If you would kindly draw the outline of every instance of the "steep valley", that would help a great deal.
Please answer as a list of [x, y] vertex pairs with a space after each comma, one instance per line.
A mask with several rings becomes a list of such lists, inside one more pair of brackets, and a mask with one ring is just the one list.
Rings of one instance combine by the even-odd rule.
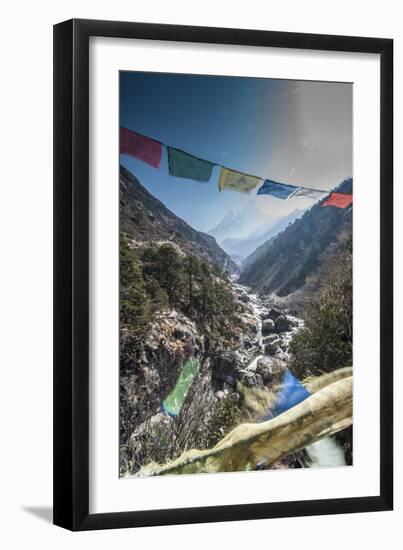
[[[350, 237], [352, 229], [352, 207], [345, 210], [332, 207], [322, 208], [320, 201], [304, 214], [301, 218], [297, 219], [283, 231], [257, 248], [243, 263], [239, 281], [257, 291], [267, 294], [274, 293], [280, 296], [285, 296], [298, 290], [304, 286], [309, 276], [313, 274], [318, 269], [322, 257], [326, 254], [334, 254], [339, 244]], [[352, 193], [352, 179], [347, 179], [336, 188], [337, 192]]]
[[[305, 324], [284, 301], [283, 297], [303, 287], [307, 279], [317, 268], [324, 253], [331, 254], [351, 225], [351, 215], [321, 208], [317, 205], [255, 251], [239, 277], [239, 268], [211, 235], [197, 231], [179, 218], [143, 187], [135, 176], [121, 167], [120, 186], [121, 270], [120, 349], [120, 475], [126, 477], [155, 474], [154, 464], [168, 464], [189, 449], [212, 449], [235, 428], [246, 423], [269, 423], [284, 391], [287, 372], [291, 376], [292, 342], [304, 329]], [[292, 445], [272, 462], [260, 462], [255, 469], [295, 468], [328, 465], [347, 453], [348, 445], [336, 443], [333, 438], [306, 445]], [[198, 366], [192, 380], [180, 391], [174, 415], [164, 406], [168, 396], [172, 396], [190, 360]], [[299, 392], [305, 390], [299, 381], [291, 378]], [[316, 243], [310, 243], [314, 234]]]

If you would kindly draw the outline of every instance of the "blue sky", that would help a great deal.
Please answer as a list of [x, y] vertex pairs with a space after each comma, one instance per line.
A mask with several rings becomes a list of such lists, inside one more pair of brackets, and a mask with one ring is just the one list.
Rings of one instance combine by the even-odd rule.
[[[250, 78], [185, 75], [153, 73], [120, 72], [120, 125], [128, 128], [203, 158], [248, 173], [294, 184], [330, 190], [345, 177], [351, 176], [352, 102], [351, 85]], [[313, 203], [301, 197], [285, 201], [266, 196], [246, 195], [232, 191], [218, 192], [217, 181], [220, 167], [215, 167], [210, 183], [204, 183], [168, 176], [167, 156], [165, 148], [160, 170], [125, 155], [121, 155], [121, 163], [139, 178], [142, 184], [169, 208], [197, 229], [207, 231], [217, 224], [229, 210], [242, 211], [252, 201], [270, 217], [286, 214], [296, 208], [304, 208]]]

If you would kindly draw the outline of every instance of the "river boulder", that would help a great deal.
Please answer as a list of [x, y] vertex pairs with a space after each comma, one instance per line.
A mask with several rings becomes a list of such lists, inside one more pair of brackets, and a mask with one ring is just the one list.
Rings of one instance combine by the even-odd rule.
[[275, 328], [277, 332], [285, 332], [290, 331], [293, 326], [293, 324], [290, 319], [286, 316], [285, 315], [281, 315], [276, 319], [275, 324]]
[[273, 333], [268, 335], [263, 338], [263, 345], [265, 345], [269, 343], [271, 343], [279, 339], [279, 335], [275, 333]]
[[269, 315], [269, 309], [268, 309], [264, 308], [266, 309], [261, 310], [261, 317], [262, 321], [270, 318]]
[[271, 341], [266, 343], [264, 349], [266, 355], [274, 356], [278, 350], [279, 346], [281, 346], [281, 342], [280, 338], [277, 337], [277, 338]]
[[271, 333], [275, 330], [275, 324], [273, 320], [271, 319], [267, 319], [263, 321], [262, 322], [262, 334], [263, 336], [267, 335]]
[[271, 308], [268, 313], [268, 318], [272, 319], [274, 321], [283, 314], [282, 313], [282, 312], [274, 308]]

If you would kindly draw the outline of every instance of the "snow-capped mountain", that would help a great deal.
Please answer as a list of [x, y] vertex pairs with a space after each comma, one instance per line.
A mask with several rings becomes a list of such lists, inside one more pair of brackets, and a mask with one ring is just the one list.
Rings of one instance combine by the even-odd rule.
[[243, 210], [239, 212], [229, 211], [224, 217], [215, 227], [208, 231], [208, 234], [213, 235], [219, 244], [226, 239], [233, 238], [244, 238], [248, 236], [264, 224], [271, 224], [277, 221], [277, 216], [268, 214], [260, 210], [256, 204], [256, 201], [252, 200], [248, 202]]
[[245, 238], [230, 238], [226, 239], [220, 243], [221, 246], [237, 263], [248, 256], [262, 244], [274, 237], [297, 219], [302, 216], [305, 210], [299, 209], [295, 209], [289, 214], [285, 216], [264, 224], [258, 228]]

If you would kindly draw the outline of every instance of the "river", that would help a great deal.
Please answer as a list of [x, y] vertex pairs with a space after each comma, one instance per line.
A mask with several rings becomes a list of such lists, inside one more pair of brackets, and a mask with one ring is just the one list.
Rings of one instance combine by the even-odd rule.
[[[346, 465], [344, 451], [341, 445], [336, 441], [334, 437], [326, 437], [306, 447], [305, 450], [309, 458], [307, 462], [304, 467], [330, 467]], [[247, 294], [252, 309], [258, 325], [257, 339], [259, 347], [262, 353], [258, 354], [247, 367], [248, 370], [255, 370], [259, 359], [265, 357], [264, 352], [262, 328], [262, 315], [268, 313], [269, 307], [263, 303], [259, 296], [251, 291], [248, 287], [234, 283], [232, 283], [237, 293]], [[294, 335], [304, 326], [304, 320], [284, 313], [288, 319], [292, 321], [294, 326], [288, 331], [282, 332], [282, 339], [285, 344], [285, 348], [283, 354], [285, 360], [289, 360], [290, 356], [289, 351], [290, 344]]]

